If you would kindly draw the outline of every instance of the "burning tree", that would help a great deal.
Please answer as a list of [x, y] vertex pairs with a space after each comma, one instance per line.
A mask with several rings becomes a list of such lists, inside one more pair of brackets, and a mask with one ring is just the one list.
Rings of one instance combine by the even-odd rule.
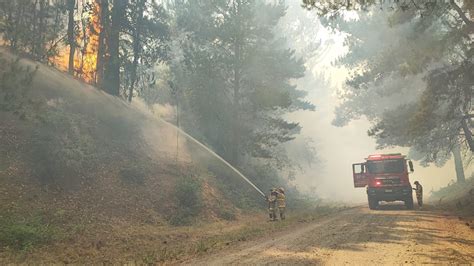
[[137, 89], [137, 85], [144, 71], [138, 65], [151, 69], [156, 63], [166, 59], [167, 43], [169, 36], [169, 29], [168, 17], [160, 4], [146, 0], [63, 0], [21, 0], [19, 1], [3, 1], [0, 6], [2, 44], [7, 46], [16, 53], [22, 53], [34, 59], [54, 66], [61, 70], [66, 71], [83, 81], [98, 87], [113, 95], [126, 97], [130, 102]]

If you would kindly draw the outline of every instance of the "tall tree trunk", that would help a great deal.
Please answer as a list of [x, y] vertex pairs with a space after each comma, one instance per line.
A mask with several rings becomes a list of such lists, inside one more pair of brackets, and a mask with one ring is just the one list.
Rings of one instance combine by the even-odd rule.
[[68, 44], [70, 49], [69, 51], [68, 66], [68, 70], [69, 74], [74, 75], [74, 59], [76, 44], [75, 40], [74, 27], [74, 14], [75, 0], [68, 0], [67, 4], [68, 16], [68, 30], [67, 28]]
[[25, 30], [24, 19], [25, 21], [25, 12], [29, 12], [27, 10], [27, 5], [19, 3], [18, 3], [16, 7], [17, 9], [15, 21], [14, 25], [12, 29], [12, 38], [11, 47], [12, 51], [16, 51], [20, 50], [26, 46], [25, 39], [21, 35], [21, 29]]
[[[31, 50], [30, 52], [33, 57], [35, 57], [37, 53], [37, 44], [39, 37], [38, 35], [40, 34], [39, 30], [37, 28], [38, 24], [39, 26], [38, 19], [38, 11], [37, 13], [38, 7], [37, 9], [38, 4], [38, 0], [35, 0], [32, 7], [32, 19], [31, 23], [32, 31], [32, 36], [30, 46], [31, 44]], [[40, 7], [41, 9], [41, 5], [40, 3]]]
[[44, 0], [40, 0], [39, 5], [39, 11], [38, 30], [37, 28], [38, 34], [38, 38], [37, 38], [35, 47], [36, 47], [34, 55], [38, 61], [42, 59], [44, 54], [44, 50], [46, 33], [44, 33], [48, 30], [45, 28], [45, 22], [46, 16], [45, 12], [47, 12], [47, 7], [48, 3]]
[[231, 154], [233, 163], [236, 164], [238, 163], [240, 152], [242, 145], [240, 127], [241, 129], [241, 119], [240, 114], [241, 108], [240, 104], [241, 98], [241, 77], [242, 45], [242, 40], [241, 36], [242, 32], [240, 23], [242, 23], [240, 16], [241, 1], [234, 1], [233, 6], [235, 14], [233, 14], [237, 17], [237, 21], [236, 21], [238, 29], [235, 33], [234, 46], [234, 54], [233, 77], [233, 95], [234, 114], [233, 129], [232, 152]]
[[[54, 39], [56, 38], [51, 38], [48, 45], [45, 50], [43, 54], [42, 60], [49, 62], [51, 57], [55, 57], [58, 43], [60, 43], [63, 38], [61, 38], [58, 40]], [[52, 26], [52, 32], [53, 36], [59, 36], [62, 29], [61, 24], [62, 19], [63, 21], [62, 14], [62, 8], [57, 7], [53, 4], [54, 9], [55, 13], [55, 17], [54, 22]]]
[[459, 145], [457, 145], [453, 148], [452, 152], [454, 157], [455, 168], [457, 180], [458, 183], [462, 183], [465, 182], [465, 176], [463, 166], [462, 158], [460, 149]]
[[107, 92], [112, 95], [119, 96], [120, 90], [120, 68], [119, 47], [120, 33], [123, 20], [124, 20], [125, 10], [127, 4], [127, 0], [114, 0], [113, 3], [111, 18], [111, 24], [109, 37], [107, 40], [107, 44], [109, 55], [110, 56], [107, 62], [107, 65], [105, 69], [104, 82], [104, 87]]
[[232, 156], [232, 160], [235, 165], [238, 160], [240, 148], [242, 145], [240, 135], [241, 120], [240, 117], [240, 100], [241, 86], [240, 82], [241, 78], [240, 60], [241, 54], [241, 46], [239, 42], [241, 40], [236, 40], [234, 44], [235, 45], [234, 50], [235, 54], [234, 71], [233, 69], [234, 75], [233, 79], [234, 93], [234, 112], [233, 131], [234, 137], [233, 135]]
[[465, 138], [469, 147], [471, 152], [474, 152], [474, 142], [472, 133], [469, 127], [468, 122], [470, 123], [471, 119], [471, 117], [467, 115], [461, 121], [461, 127], [464, 133]]
[[140, 56], [141, 45], [140, 42], [141, 28], [143, 20], [144, 7], [146, 3], [146, 0], [141, 0], [137, 2], [138, 7], [138, 11], [136, 23], [133, 34], [133, 53], [134, 57], [131, 72], [131, 78], [129, 88], [128, 101], [130, 102], [132, 101], [134, 86], [136, 82], [137, 76], [137, 69], [138, 63]]
[[10, 34], [6, 34], [6, 41], [9, 43], [10, 49], [12, 45], [12, 37], [14, 36], [10, 36], [14, 24], [13, 24], [15, 20], [14, 19], [14, 12], [15, 8], [14, 7], [16, 6], [15, 2], [11, 3], [6, 4], [6, 14], [5, 27], [5, 31]]
[[84, 58], [86, 53], [86, 49], [88, 44], [88, 38], [89, 38], [86, 33], [87, 33], [87, 26], [88, 28], [87, 20], [84, 13], [86, 8], [87, 3], [86, 2], [82, 2], [81, 15], [81, 29], [82, 33], [81, 38], [82, 36], [82, 42], [81, 53], [80, 62], [79, 66], [77, 70], [78, 76], [79, 78], [84, 79], [84, 70], [83, 72], [84, 64]]
[[18, 48], [20, 35], [18, 31], [21, 27], [22, 21], [23, 16], [24, 18], [24, 13], [25, 5], [18, 3], [17, 6], [17, 11], [15, 17], [15, 21], [11, 30], [12, 32], [11, 44], [10, 46], [12, 51], [17, 51]]
[[104, 71], [104, 67], [106, 59], [106, 38], [109, 20], [108, 18], [109, 10], [108, 0], [97, 0], [97, 4], [99, 4], [100, 11], [99, 18], [99, 24], [100, 24], [99, 28], [100, 32], [99, 31], [98, 49], [97, 53], [96, 72], [96, 83], [99, 88], [102, 88], [103, 84]]

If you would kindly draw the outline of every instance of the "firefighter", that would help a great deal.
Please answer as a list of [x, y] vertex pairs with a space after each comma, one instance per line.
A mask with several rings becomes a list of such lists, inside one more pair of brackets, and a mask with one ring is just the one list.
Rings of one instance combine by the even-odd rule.
[[277, 191], [277, 195], [276, 197], [279, 213], [281, 221], [285, 219], [285, 217], [286, 199], [284, 190], [281, 186]]
[[276, 199], [277, 201], [276, 194], [276, 190], [277, 189], [274, 188], [270, 189], [270, 194], [268, 198], [267, 196], [269, 215], [269, 217], [271, 221], [276, 221]]
[[423, 202], [423, 188], [421, 184], [417, 181], [414, 182], [414, 183], [416, 187], [412, 189], [416, 191], [416, 195], [417, 201], [419, 207], [422, 208]]

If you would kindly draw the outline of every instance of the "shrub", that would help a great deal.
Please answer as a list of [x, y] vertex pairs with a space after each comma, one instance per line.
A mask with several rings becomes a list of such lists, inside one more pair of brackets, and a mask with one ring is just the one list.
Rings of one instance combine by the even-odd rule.
[[0, 220], [0, 247], [6, 247], [18, 250], [26, 250], [35, 246], [45, 244], [53, 240], [57, 234], [57, 230], [53, 227], [43, 222], [41, 217], [36, 217], [25, 220], [11, 217], [2, 217]]
[[122, 181], [128, 184], [138, 184], [140, 185], [144, 183], [145, 178], [145, 174], [143, 169], [139, 167], [128, 167], [130, 168], [125, 168], [121, 170], [120, 169], [119, 176]]
[[470, 190], [474, 188], [474, 174], [470, 176], [472, 177], [467, 178], [465, 182], [461, 183], [457, 182], [454, 182], [449, 184], [445, 187], [443, 187], [436, 191], [432, 191], [431, 193], [430, 200], [435, 201], [446, 201], [455, 200], [469, 194]]
[[38, 65], [34, 69], [30, 66], [22, 66], [18, 58], [14, 60], [0, 59], [0, 81], [0, 110], [12, 112], [20, 117], [25, 118], [26, 105], [29, 100], [26, 96], [27, 92], [31, 89], [31, 83], [38, 69]]
[[236, 216], [235, 213], [231, 210], [223, 209], [225, 208], [220, 208], [218, 213], [219, 217], [225, 220], [230, 221], [236, 220]]
[[177, 202], [177, 213], [170, 218], [170, 223], [174, 225], [186, 225], [192, 223], [193, 219], [199, 214], [202, 207], [201, 184], [197, 179], [189, 177], [185, 177], [180, 179], [176, 184], [175, 189], [175, 194]]
[[29, 138], [30, 140], [30, 148], [28, 155], [35, 174], [42, 184], [58, 184], [66, 188], [79, 182], [78, 177], [94, 168], [98, 160], [98, 153], [97, 143], [91, 134], [89, 128], [89, 123], [92, 124], [87, 118], [80, 114], [72, 114], [66, 113], [62, 107], [52, 107], [41, 114], [44, 116], [42, 123], [36, 123], [35, 128], [31, 130]]

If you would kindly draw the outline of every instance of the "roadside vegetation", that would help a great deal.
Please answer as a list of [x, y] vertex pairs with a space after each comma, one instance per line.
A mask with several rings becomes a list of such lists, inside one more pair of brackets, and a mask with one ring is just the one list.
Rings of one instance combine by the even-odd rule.
[[[316, 221], [325, 216], [345, 209], [347, 207], [339, 206], [324, 205], [305, 210], [301, 209], [290, 211], [286, 220], [274, 222], [269, 222], [266, 216], [261, 214], [244, 214], [239, 221], [222, 224], [220, 223], [204, 227], [204, 232], [195, 228], [191, 229], [190, 234], [195, 235], [190, 237], [193, 240], [182, 242], [167, 242], [151, 251], [146, 252], [138, 263], [157, 263], [174, 262], [187, 259], [230, 248], [239, 243], [256, 239], [265, 235], [275, 234], [282, 230], [289, 228], [298, 226], [298, 224]], [[208, 232], [209, 228], [218, 229], [217, 232]], [[231, 229], [224, 229], [227, 227]]]
[[315, 222], [324, 217], [346, 209], [343, 205], [324, 204], [320, 203], [311, 208], [299, 209], [290, 209], [287, 214], [287, 219], [283, 221], [270, 222], [265, 211], [240, 213], [235, 220], [229, 221], [199, 222], [187, 225], [175, 226], [164, 223], [157, 224], [137, 223], [116, 220], [110, 221], [99, 221], [77, 220], [69, 223], [71, 212], [64, 211], [53, 214], [34, 215], [29, 217], [14, 215], [1, 218], [0, 235], [0, 261], [23, 263], [35, 258], [35, 262], [48, 263], [68, 263], [72, 262], [81, 263], [97, 263], [101, 262], [116, 263], [144, 263], [148, 264], [177, 262], [225, 249], [231, 248], [240, 243], [253, 240], [271, 234], [276, 234], [280, 231], [307, 223]]
[[[17, 60], [9, 53], [3, 51], [0, 73], [1, 82], [0, 113], [0, 151], [3, 155], [0, 165], [0, 262], [28, 262], [32, 260], [46, 262], [103, 262], [96, 253], [109, 251], [108, 260], [126, 262], [168, 261], [207, 252], [236, 242], [240, 242], [295, 223], [295, 218], [276, 224], [266, 224], [266, 200], [217, 160], [188, 140], [181, 138], [178, 158], [175, 144], [176, 132], [172, 126], [149, 116], [122, 103], [42, 65], [38, 67], [26, 60]], [[295, 188], [287, 186], [288, 204], [292, 209], [311, 210], [319, 201], [300, 194]], [[260, 177], [256, 181], [261, 187], [266, 184], [281, 185], [283, 181], [272, 167], [255, 165], [251, 176]], [[213, 229], [223, 224], [230, 225], [231, 229], [212, 233]], [[316, 211], [320, 215], [330, 211], [320, 206]]]
[[474, 174], [461, 183], [457, 182], [452, 182], [447, 186], [433, 192], [430, 198], [430, 200], [434, 206], [438, 206], [440, 208], [449, 210], [467, 215], [474, 216]]
[[288, 211], [288, 218], [282, 221], [269, 222], [266, 216], [261, 214], [245, 214], [240, 221], [234, 223], [237, 227], [230, 223], [231, 230], [223, 230], [216, 234], [203, 235], [191, 242], [172, 243], [164, 246], [144, 255], [142, 259], [143, 263], [169, 262], [187, 259], [191, 257], [200, 256], [223, 249], [227, 249], [239, 243], [252, 240], [257, 239], [265, 235], [275, 234], [285, 229], [298, 226], [299, 224], [313, 222], [326, 216], [348, 208], [342, 205], [321, 204], [319, 206], [306, 209], [299, 209]]
[[28, 251], [33, 248], [46, 244], [59, 239], [62, 233], [57, 226], [52, 225], [43, 216], [37, 215], [30, 217], [23, 217], [13, 216], [3, 213], [0, 217], [0, 249], [8, 249], [16, 251]]
[[180, 178], [175, 185], [175, 190], [174, 194], [176, 198], [177, 202], [177, 208], [170, 218], [170, 224], [175, 225], [188, 225], [194, 223], [193, 219], [196, 219], [201, 212], [202, 207], [203, 207], [201, 191], [202, 189], [201, 185], [200, 180], [190, 177], [185, 176]]
[[[319, 200], [301, 194], [295, 186], [298, 176], [314, 176], [306, 171], [319, 162], [317, 152], [294, 114], [314, 111], [316, 107], [307, 99], [309, 89], [298, 84], [311, 71], [309, 58], [300, 55], [320, 50], [324, 38], [309, 36], [287, 37], [284, 28], [288, 1], [249, 0], [173, 1], [136, 0], [68, 0], [46, 1], [0, 1], [0, 263], [137, 263], [176, 262], [191, 256], [203, 254], [307, 222], [338, 211], [344, 207], [325, 205]], [[462, 210], [473, 210], [472, 189], [465, 188], [461, 153], [469, 157], [473, 151], [471, 93], [473, 81], [472, 42], [474, 6], [471, 1], [459, 0], [460, 6], [453, 0], [438, 7], [405, 12], [399, 5], [389, 17], [372, 1], [363, 0], [342, 2], [305, 0], [300, 3], [320, 18], [321, 26], [343, 34], [348, 52], [333, 64], [353, 70], [343, 89], [334, 124], [340, 126], [364, 116], [372, 123], [368, 134], [376, 139], [379, 148], [398, 146], [411, 148], [411, 157], [425, 164], [443, 165], [452, 155], [456, 163], [458, 183], [434, 193], [439, 201]], [[242, 180], [228, 164], [238, 169], [265, 192], [274, 187], [285, 187], [289, 219], [267, 224], [265, 194]], [[359, 9], [359, 21], [348, 20], [337, 10], [348, 11], [354, 2]], [[302, 52], [295, 49], [299, 42], [308, 42]], [[451, 193], [460, 197], [447, 199]], [[472, 177], [465, 184], [473, 184]]]

